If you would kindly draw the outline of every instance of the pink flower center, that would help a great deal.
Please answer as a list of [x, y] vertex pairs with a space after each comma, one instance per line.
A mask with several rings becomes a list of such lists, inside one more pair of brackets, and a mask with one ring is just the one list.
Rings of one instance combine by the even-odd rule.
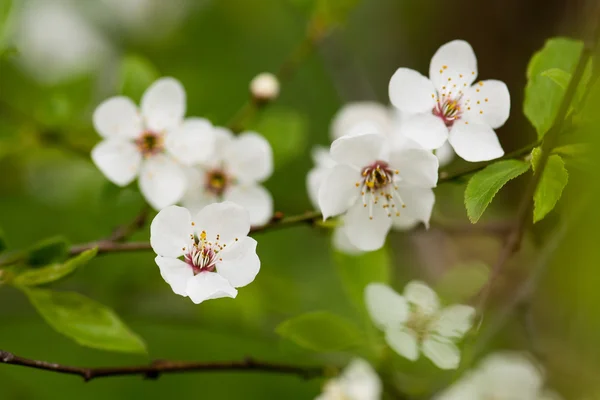
[[196, 275], [202, 272], [214, 272], [216, 268], [216, 264], [222, 260], [218, 254], [226, 247], [226, 244], [219, 244], [220, 237], [217, 233], [215, 242], [208, 241], [206, 231], [202, 231], [199, 236], [191, 235], [193, 243], [184, 256], [184, 261], [192, 268], [194, 275]]
[[450, 98], [443, 98], [442, 100], [438, 99], [432, 111], [432, 113], [442, 119], [442, 120], [447, 127], [451, 127], [456, 120], [460, 119], [462, 114], [461, 105], [461, 97], [459, 97], [454, 99]]
[[206, 172], [205, 185], [206, 190], [211, 193], [219, 197], [223, 195], [228, 186], [231, 182], [231, 177], [221, 168], [215, 168]]
[[379, 204], [386, 210], [389, 217], [392, 217], [392, 209], [396, 209], [395, 214], [397, 216], [401, 215], [397, 209], [406, 207], [398, 192], [397, 180], [398, 170], [393, 170], [387, 162], [379, 160], [363, 168], [361, 174], [362, 180], [356, 183], [356, 187], [360, 188], [364, 208], [369, 206], [369, 217], [373, 220], [373, 207]]
[[143, 156], [148, 157], [159, 153], [164, 150], [164, 138], [162, 134], [147, 130], [143, 132], [140, 137], [135, 140], [136, 145]]

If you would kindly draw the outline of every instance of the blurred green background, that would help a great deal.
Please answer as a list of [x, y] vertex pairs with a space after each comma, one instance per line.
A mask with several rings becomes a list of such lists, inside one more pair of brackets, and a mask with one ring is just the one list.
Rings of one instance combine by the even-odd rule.
[[[121, 90], [123, 60], [150, 65], [162, 75], [178, 78], [187, 90], [187, 115], [209, 118], [215, 125], [225, 125], [248, 98], [248, 82], [261, 71], [274, 72], [305, 38], [314, 0], [177, 0], [121, 0], [138, 6], [115, 5], [116, 1], [15, 0], [1, 42], [18, 50], [0, 57], [0, 225], [11, 249], [22, 249], [51, 236], [63, 235], [75, 244], [107, 236], [115, 226], [131, 220], [144, 205], [135, 185], [119, 190], [109, 184], [86, 154], [99, 139], [91, 125], [91, 114], [98, 103]], [[309, 151], [314, 144], [329, 145], [329, 122], [340, 107], [348, 101], [373, 100], [388, 104], [387, 85], [392, 74], [400, 65], [426, 72], [431, 55], [441, 44], [460, 38], [469, 41], [477, 54], [481, 79], [495, 78], [507, 82], [513, 101], [511, 119], [497, 132], [507, 153], [537, 139], [521, 111], [526, 66], [530, 56], [551, 36], [577, 34], [584, 4], [568, 0], [443, 1], [371, 0], [358, 2], [342, 25], [334, 29], [283, 84], [280, 99], [247, 123], [269, 139], [274, 149], [277, 170], [266, 185], [274, 196], [276, 209], [290, 216], [310, 209], [304, 178], [312, 166]], [[322, 230], [301, 227], [262, 234], [258, 238], [262, 269], [255, 282], [240, 291], [236, 300], [209, 301], [198, 306], [172, 292], [159, 275], [151, 253], [101, 256], [52, 289], [80, 292], [112, 308], [147, 342], [149, 358], [83, 348], [52, 330], [16, 289], [0, 286], [0, 349], [31, 358], [85, 366], [143, 364], [152, 359], [225, 360], [251, 356], [261, 359], [306, 364], [334, 363], [341, 366], [352, 357], [350, 353], [324, 355], [305, 351], [279, 338], [273, 330], [281, 321], [307, 311], [328, 310], [352, 319], [360, 318], [344, 292], [334, 264], [328, 233]], [[569, 398], [593, 386], [600, 362], [600, 328], [596, 240], [593, 226], [564, 243], [534, 300], [535, 343], [542, 347], [552, 383]], [[318, 394], [323, 380], [304, 381], [298, 377], [251, 373], [207, 373], [167, 375], [152, 383], [137, 377], [102, 379], [85, 384], [78, 378], [0, 364], [0, 399], [119, 399], [185, 396], [240, 399], [253, 398], [310, 399]], [[476, 261], [493, 263], [501, 243], [495, 236], [454, 234], [435, 228], [391, 235], [389, 248], [393, 256], [392, 277], [397, 290], [415, 276], [434, 284], [449, 268]], [[99, 37], [87, 59], [90, 65], [65, 77], [50, 78], [62, 50], [69, 53], [69, 43], [30, 50], [18, 39], [32, 23], [20, 16], [36, 4], [59, 3], [75, 12]], [[516, 283], [527, 275], [539, 249], [562, 219], [556, 212], [527, 235], [523, 250], [495, 287], [494, 306], [512, 297]], [[463, 203], [464, 184], [439, 186], [434, 218], [468, 225]], [[497, 221], [513, 215], [525, 178], [511, 183], [495, 200], [485, 219]], [[515, 314], [492, 345], [520, 349], [530, 346], [521, 316]], [[575, 176], [560, 206], [565, 209], [584, 187]], [[148, 226], [132, 238], [147, 240]], [[597, 210], [583, 222], [598, 221]], [[461, 169], [461, 161], [456, 161], [447, 170]], [[74, 145], [66, 149], [59, 144], [65, 140]], [[5, 4], [0, 0], [0, 25]], [[426, 385], [432, 381], [424, 379], [413, 385]], [[40, 24], [39, 29], [61, 29]]]

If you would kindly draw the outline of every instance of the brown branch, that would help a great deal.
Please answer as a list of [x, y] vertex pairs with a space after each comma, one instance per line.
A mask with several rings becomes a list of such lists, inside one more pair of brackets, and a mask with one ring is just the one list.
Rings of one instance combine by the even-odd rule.
[[148, 365], [89, 368], [71, 366], [20, 357], [8, 352], [0, 350], [0, 363], [16, 365], [59, 373], [81, 376], [86, 382], [96, 378], [122, 376], [139, 375], [149, 379], [157, 379], [160, 375], [168, 373], [233, 371], [246, 372], [262, 372], [295, 375], [307, 379], [323, 376], [325, 371], [324, 367], [289, 365], [255, 360], [251, 358], [247, 358], [241, 361], [209, 362], [165, 361], [155, 361]]

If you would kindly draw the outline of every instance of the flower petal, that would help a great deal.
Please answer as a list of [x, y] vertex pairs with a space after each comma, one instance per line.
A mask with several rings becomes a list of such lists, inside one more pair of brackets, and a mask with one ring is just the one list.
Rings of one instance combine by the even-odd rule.
[[401, 68], [395, 72], [390, 81], [389, 86], [389, 94], [391, 103], [400, 110], [407, 113], [431, 113], [435, 105], [436, 91], [432, 81], [413, 69]]
[[237, 290], [231, 286], [227, 280], [217, 273], [209, 272], [203, 272], [198, 274], [188, 281], [186, 291], [191, 300], [196, 304], [202, 303], [203, 301], [213, 299], [225, 297], [235, 298], [237, 295]]
[[507, 120], [510, 113], [510, 93], [505, 83], [497, 80], [486, 80], [477, 83], [466, 90], [464, 97], [465, 101], [469, 101], [469, 106], [465, 112], [467, 120], [478, 121], [486, 124], [495, 129], [501, 127]]
[[188, 118], [177, 128], [172, 132], [168, 133], [165, 138], [165, 146], [168, 152], [181, 163], [188, 165], [192, 165], [207, 162], [214, 153], [215, 141], [215, 137], [212, 125], [208, 120], [200, 118]]
[[336, 165], [336, 163], [331, 157], [329, 150], [329, 148], [322, 146], [317, 145], [312, 148], [311, 153], [311, 157], [315, 165], [315, 166], [319, 167], [330, 168]]
[[159, 255], [165, 257], [176, 258], [182, 256], [190, 242], [190, 236], [193, 232], [191, 215], [187, 209], [179, 206], [170, 206], [161, 210], [152, 221], [150, 229], [150, 244], [154, 251]]
[[442, 309], [432, 326], [431, 330], [442, 336], [450, 338], [462, 338], [467, 331], [472, 327], [475, 314], [475, 310], [473, 307], [465, 305], [453, 305]]
[[428, 315], [431, 315], [439, 310], [439, 302], [437, 294], [427, 285], [420, 281], [413, 280], [406, 285], [404, 291], [404, 296], [408, 302], [418, 306], [422, 312]]
[[416, 361], [419, 357], [419, 351], [417, 338], [413, 332], [406, 329], [391, 328], [391, 327], [385, 330], [385, 338], [387, 343], [395, 352], [411, 361]]
[[[494, 394], [501, 394], [503, 398], [518, 398], [535, 399], [539, 392], [543, 386], [543, 375], [530, 358], [523, 354], [516, 352], [504, 351], [491, 354], [482, 361], [478, 369], [482, 381], [485, 382], [485, 393]], [[510, 382], [509, 386], [506, 382]]]
[[390, 112], [386, 106], [375, 102], [357, 102], [350, 103], [341, 108], [336, 114], [331, 124], [330, 132], [333, 140], [345, 136], [350, 136], [362, 133], [378, 133], [387, 135], [390, 130], [391, 119]]
[[308, 172], [306, 182], [309, 198], [314, 208], [319, 208], [319, 202], [318, 198], [321, 185], [329, 173], [331, 168], [317, 166]]
[[224, 200], [233, 202], [243, 207], [249, 212], [250, 224], [254, 226], [266, 224], [270, 220], [273, 215], [273, 200], [271, 194], [262, 186], [257, 184], [244, 186], [238, 185], [231, 186], [224, 194]]
[[187, 293], [186, 291], [188, 280], [194, 277], [192, 268], [183, 261], [176, 258], [164, 257], [158, 255], [154, 260], [159, 267], [161, 275], [165, 281], [169, 284], [174, 292], [175, 293], [182, 296], [187, 297]]
[[405, 185], [399, 185], [398, 191], [406, 207], [396, 211], [400, 212], [400, 217], [393, 216], [393, 218], [401, 218], [405, 216], [409, 218], [414, 218], [424, 223], [427, 229], [429, 227], [429, 223], [435, 202], [435, 195], [432, 189]]
[[250, 228], [249, 216], [248, 211], [239, 205], [226, 200], [226, 202], [211, 204], [205, 207], [196, 215], [195, 220], [196, 226], [198, 231], [206, 231], [208, 240], [215, 241], [218, 234], [220, 243], [229, 245], [237, 239], [239, 240], [248, 235]]
[[332, 143], [330, 153], [333, 160], [338, 163], [343, 164], [350, 165], [360, 169], [373, 163], [378, 160], [387, 161], [386, 146], [387, 140], [383, 135], [377, 134], [359, 134], [352, 136], [345, 136], [338, 139]]
[[417, 225], [422, 221], [416, 218], [411, 216], [405, 212], [401, 212], [399, 216], [392, 215], [392, 229], [399, 231], [405, 231], [413, 229]]
[[136, 146], [130, 142], [118, 139], [107, 139], [97, 144], [92, 150], [91, 157], [95, 164], [106, 177], [112, 182], [120, 186], [125, 186], [132, 182], [138, 174], [142, 160], [142, 157]]
[[143, 163], [139, 181], [140, 189], [144, 197], [152, 207], [158, 210], [176, 203], [180, 201], [186, 190], [187, 181], [182, 166], [170, 158], [164, 155], [156, 155], [146, 159]]
[[435, 151], [435, 155], [438, 159], [439, 163], [439, 168], [444, 167], [451, 163], [454, 159], [456, 155], [452, 147], [447, 140], [442, 146]]
[[246, 236], [238, 241], [231, 244], [223, 251], [219, 254], [222, 259], [216, 266], [217, 272], [226, 279], [234, 287], [242, 287], [247, 285], [254, 280], [260, 269], [260, 260], [256, 252], [257, 242], [252, 238]]
[[191, 214], [196, 214], [203, 208], [208, 205], [219, 201], [218, 197], [213, 193], [207, 190], [205, 186], [205, 171], [199, 168], [185, 168], [185, 174], [187, 182], [187, 189], [185, 194], [181, 200], [182, 205], [187, 208], [188, 208]]
[[468, 42], [461, 40], [455, 40], [441, 46], [436, 52], [432, 58], [430, 65], [429, 77], [437, 89], [441, 92], [443, 86], [452, 81], [461, 89], [471, 85], [477, 77], [477, 60], [473, 50]]
[[422, 345], [422, 350], [425, 356], [428, 358], [438, 367], [445, 370], [458, 368], [460, 361], [460, 351], [454, 343], [447, 339], [437, 336], [432, 336], [424, 341]]
[[96, 130], [100, 135], [106, 138], [114, 138], [133, 139], [138, 137], [143, 131], [142, 119], [139, 114], [137, 106], [129, 98], [122, 96], [110, 98], [101, 103], [95, 110], [93, 116], [93, 123]]
[[353, 255], [358, 255], [363, 253], [363, 251], [359, 249], [352, 243], [348, 237], [346, 232], [340, 227], [336, 227], [333, 231], [332, 240], [334, 248], [339, 251], [346, 254]]
[[186, 106], [186, 96], [184, 88], [178, 80], [170, 77], [166, 77], [155, 81], [144, 93], [141, 100], [141, 111], [148, 129], [157, 132], [168, 130], [175, 128], [181, 123], [185, 114]]
[[409, 309], [406, 299], [395, 291], [388, 285], [380, 283], [371, 283], [366, 286], [364, 294], [366, 307], [375, 325], [382, 329], [389, 327], [397, 327], [402, 324], [408, 319]]
[[448, 138], [448, 129], [442, 120], [438, 117], [430, 113], [413, 114], [405, 119], [407, 120], [400, 126], [400, 133], [410, 139], [416, 142], [424, 148], [432, 150], [440, 147], [445, 143]]
[[499, 142], [497, 135], [489, 125], [484, 124], [459, 121], [452, 128], [448, 139], [457, 154], [466, 161], [475, 162], [492, 160], [504, 156], [504, 151]]
[[329, 170], [320, 186], [318, 197], [319, 206], [323, 214], [323, 218], [326, 219], [332, 216], [338, 215], [346, 211], [356, 202], [360, 190], [356, 187], [356, 183], [360, 181], [360, 175], [359, 171], [347, 165], [337, 165]]
[[268, 141], [256, 132], [245, 132], [230, 142], [227, 151], [224, 155], [229, 173], [235, 177], [241, 183], [250, 183], [261, 182], [270, 177], [273, 171], [273, 156], [271, 147]]
[[380, 205], [373, 205], [372, 210], [370, 206], [365, 207], [359, 200], [353, 205], [345, 216], [343, 228], [350, 241], [358, 249], [365, 251], [373, 251], [383, 247], [388, 233], [391, 227], [391, 218], [386, 210]]
[[393, 168], [398, 170], [402, 183], [422, 187], [431, 188], [436, 186], [438, 178], [438, 174], [439, 162], [436, 156], [430, 151], [422, 149], [408, 149], [404, 150], [392, 152], [390, 159], [390, 163]]
[[346, 389], [345, 392], [352, 395], [352, 399], [369, 400], [377, 400], [381, 398], [382, 384], [378, 375], [371, 365], [363, 359], [354, 359], [344, 370], [338, 379], [340, 384]]

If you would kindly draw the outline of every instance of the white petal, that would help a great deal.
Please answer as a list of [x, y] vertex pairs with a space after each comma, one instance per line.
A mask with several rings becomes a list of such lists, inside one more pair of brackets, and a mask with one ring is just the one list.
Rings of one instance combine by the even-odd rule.
[[165, 146], [168, 152], [175, 158], [182, 163], [188, 165], [192, 165], [206, 162], [214, 155], [215, 141], [215, 137], [211, 123], [207, 120], [199, 118], [187, 118], [180, 126], [165, 136]]
[[138, 173], [141, 165], [142, 157], [136, 146], [130, 142], [117, 139], [108, 139], [101, 142], [94, 147], [91, 154], [91, 158], [103, 174], [112, 182], [120, 186], [126, 186], [134, 180]]
[[381, 398], [382, 386], [381, 380], [376, 372], [370, 364], [364, 360], [360, 359], [354, 359], [344, 370], [340, 377], [338, 379], [341, 385], [346, 388], [346, 392], [352, 396], [352, 399], [363, 400], [378, 400]]
[[306, 182], [308, 194], [312, 204], [314, 208], [319, 208], [319, 202], [318, 198], [321, 185], [326, 177], [330, 172], [330, 168], [324, 167], [315, 167], [308, 172]]
[[271, 195], [263, 186], [255, 184], [246, 186], [236, 185], [230, 187], [224, 194], [224, 200], [233, 202], [243, 207], [249, 212], [250, 224], [254, 226], [266, 224], [270, 220], [273, 215], [273, 200]]
[[120, 96], [110, 98], [101, 103], [95, 110], [93, 116], [93, 123], [96, 130], [101, 136], [108, 138], [127, 138], [132, 139], [136, 138], [142, 133], [143, 129], [142, 120], [136, 105], [127, 97]]
[[207, 272], [203, 272], [198, 274], [188, 281], [188, 284], [186, 290], [187, 294], [196, 305], [206, 300], [207, 300], [225, 297], [235, 298], [237, 295], [237, 290], [230, 285], [228, 281], [217, 273]]
[[401, 208], [398, 210], [401, 218], [404, 214], [410, 218], [414, 218], [424, 223], [425, 227], [429, 229], [429, 223], [435, 202], [435, 195], [432, 189], [412, 186], [406, 186], [399, 184], [398, 192], [404, 202], [405, 208]]
[[[480, 392], [478, 377], [471, 373], [467, 372], [455, 383], [445, 390], [434, 397], [433, 400], [482, 400], [486, 394]], [[491, 395], [496, 397], [497, 393], [492, 392]]]
[[159, 267], [161, 275], [166, 282], [170, 285], [174, 293], [186, 297], [187, 293], [186, 291], [188, 280], [194, 276], [192, 267], [179, 259], [166, 257], [156, 256], [155, 261]]
[[489, 125], [474, 123], [467, 121], [459, 121], [453, 125], [448, 139], [457, 154], [466, 161], [475, 162], [492, 160], [503, 156], [504, 152], [499, 142], [497, 135]]
[[383, 247], [388, 233], [391, 227], [391, 218], [386, 210], [379, 204], [373, 206], [371, 212], [369, 206], [364, 207], [361, 201], [357, 201], [349, 210], [344, 220], [344, 226], [340, 229], [344, 229], [351, 243], [359, 249], [365, 251], [373, 251]]
[[239, 241], [231, 243], [225, 250], [220, 253], [222, 261], [216, 264], [217, 272], [226, 279], [234, 287], [243, 287], [250, 283], [254, 280], [260, 269], [260, 261], [256, 252], [257, 242], [253, 238], [247, 237], [243, 237]]
[[318, 197], [319, 202], [319, 206], [323, 214], [324, 219], [340, 214], [346, 211], [356, 202], [360, 190], [356, 187], [356, 183], [360, 182], [360, 172], [352, 167], [345, 165], [337, 165], [329, 170], [320, 186]]
[[427, 78], [416, 71], [405, 68], [400, 68], [395, 72], [390, 81], [389, 86], [389, 94], [391, 103], [401, 111], [409, 113], [423, 113], [427, 112], [431, 113], [435, 105], [436, 92], [433, 83]]
[[488, 80], [479, 82], [466, 90], [464, 97], [464, 101], [469, 101], [465, 116], [467, 120], [486, 124], [495, 129], [503, 126], [510, 114], [510, 94], [505, 83], [497, 80]]
[[330, 153], [329, 148], [322, 146], [316, 146], [312, 147], [311, 153], [311, 157], [316, 167], [320, 167], [329, 168], [335, 166], [336, 162], [332, 159]]
[[428, 286], [423, 282], [414, 280], [408, 283], [405, 287], [404, 292], [404, 296], [408, 302], [418, 306], [422, 313], [431, 315], [439, 310], [439, 302], [437, 294]]
[[207, 165], [214, 167], [221, 167], [224, 160], [226, 160], [231, 144], [237, 139], [229, 129], [222, 127], [214, 127], [213, 130], [215, 137], [215, 155], [214, 159], [210, 161]]
[[194, 220], [198, 231], [206, 230], [208, 241], [216, 241], [217, 234], [219, 237], [219, 242], [229, 245], [237, 239], [239, 240], [248, 235], [250, 228], [249, 215], [247, 210], [236, 204], [228, 201], [226, 202], [211, 204], [202, 209], [196, 216]]
[[363, 251], [359, 249], [351, 242], [346, 233], [341, 227], [336, 227], [333, 231], [332, 240], [334, 248], [339, 251], [346, 254], [353, 255], [358, 255], [363, 253]]
[[392, 328], [388, 328], [385, 333], [386, 342], [395, 352], [411, 361], [416, 361], [419, 357], [418, 341], [413, 332], [406, 329]]
[[435, 187], [438, 179], [438, 175], [439, 161], [431, 151], [422, 149], [405, 149], [407, 150], [397, 151], [392, 153], [390, 159], [391, 167], [399, 171], [399, 175], [403, 184], [405, 184], [428, 188]]
[[182, 256], [186, 250], [184, 250], [188, 245], [190, 241], [190, 236], [193, 232], [191, 215], [187, 209], [179, 206], [170, 206], [161, 210], [152, 221], [150, 229], [150, 243], [154, 251], [159, 255], [165, 257], [176, 258]]
[[341, 108], [336, 114], [332, 122], [330, 131], [333, 140], [345, 136], [349, 136], [361, 133], [378, 133], [387, 135], [390, 129], [390, 112], [387, 107], [375, 102], [358, 102], [354, 103], [350, 103]]
[[353, 136], [345, 136], [334, 141], [331, 146], [331, 156], [334, 161], [341, 164], [345, 164], [354, 166], [360, 169], [369, 165], [378, 160], [386, 161], [388, 159], [386, 152], [387, 139], [382, 135], [378, 134], [361, 134]]
[[392, 229], [399, 231], [407, 231], [412, 229], [422, 221], [416, 218], [411, 216], [405, 212], [400, 212], [400, 216], [392, 215]]
[[173, 78], [167, 77], [155, 81], [144, 93], [141, 100], [141, 111], [145, 121], [146, 125], [150, 130], [158, 132], [175, 128], [181, 123], [185, 114], [186, 106], [186, 96], [184, 88], [179, 81]]
[[379, 328], [384, 329], [388, 327], [397, 327], [403, 323], [408, 319], [409, 311], [408, 304], [405, 298], [396, 292], [388, 285], [380, 283], [371, 283], [366, 286], [364, 294], [366, 307], [370, 315], [374, 322]]
[[196, 214], [203, 208], [208, 205], [220, 201], [215, 194], [206, 190], [205, 183], [205, 178], [206, 174], [204, 170], [199, 168], [185, 168], [185, 174], [187, 182], [187, 190], [181, 201], [182, 205], [187, 208], [188, 208], [191, 214]]
[[451, 163], [454, 159], [456, 155], [452, 147], [447, 140], [442, 146], [435, 151], [435, 155], [438, 159], [439, 163], [439, 168], [444, 167]]
[[410, 139], [416, 142], [425, 149], [436, 149], [442, 146], [448, 138], [448, 129], [442, 120], [438, 117], [430, 113], [423, 113], [419, 114], [414, 114], [408, 117], [402, 125], [400, 129], [400, 133]]
[[231, 142], [227, 148], [227, 153], [224, 154], [229, 172], [232, 175], [241, 183], [248, 183], [261, 182], [270, 177], [273, 171], [273, 158], [271, 146], [267, 140], [256, 132], [245, 132], [240, 135]]
[[429, 76], [437, 89], [441, 90], [442, 86], [448, 83], [448, 78], [458, 85], [465, 85], [470, 86], [477, 76], [477, 62], [476, 57], [472, 48], [466, 41], [460, 40], [455, 40], [441, 46], [431, 59]]
[[164, 155], [156, 155], [144, 160], [139, 180], [140, 190], [145, 198], [152, 207], [158, 210], [176, 203], [180, 201], [186, 190], [187, 181], [182, 166], [170, 158]]
[[453, 305], [442, 309], [432, 327], [431, 330], [442, 336], [450, 338], [462, 338], [466, 332], [470, 330], [473, 324], [473, 319], [475, 315], [475, 310], [473, 307], [465, 305]]
[[425, 340], [422, 345], [422, 350], [425, 356], [431, 360], [436, 366], [442, 369], [454, 369], [458, 368], [460, 361], [460, 351], [454, 343], [447, 339], [440, 337], [434, 336]]
[[481, 363], [478, 369], [480, 372], [482, 382], [486, 387], [485, 392], [491, 394], [501, 394], [503, 398], [517, 398], [534, 399], [542, 387], [543, 383], [543, 375], [533, 362], [528, 357], [523, 354], [514, 352], [498, 352], [486, 357]]

